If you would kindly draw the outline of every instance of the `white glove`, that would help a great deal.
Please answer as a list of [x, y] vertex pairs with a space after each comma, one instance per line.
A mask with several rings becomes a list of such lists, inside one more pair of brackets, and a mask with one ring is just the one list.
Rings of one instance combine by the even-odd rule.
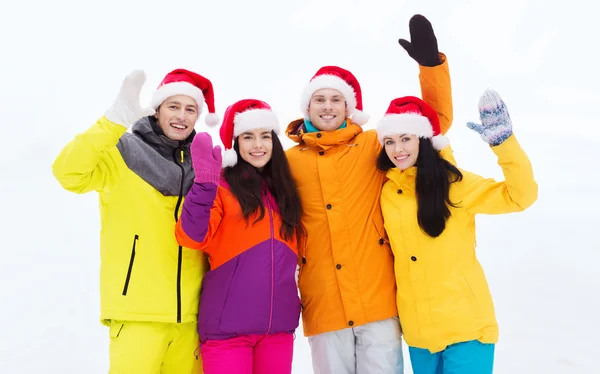
[[142, 108], [140, 104], [140, 93], [146, 79], [145, 71], [141, 70], [134, 70], [125, 77], [121, 86], [120, 91], [111, 106], [104, 115], [108, 120], [114, 123], [129, 127], [142, 118], [154, 114], [155, 110], [151, 108]]

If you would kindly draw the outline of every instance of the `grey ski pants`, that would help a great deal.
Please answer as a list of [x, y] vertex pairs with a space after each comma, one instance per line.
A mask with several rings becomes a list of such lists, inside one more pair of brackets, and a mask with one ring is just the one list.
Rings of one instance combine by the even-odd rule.
[[313, 368], [315, 374], [403, 374], [404, 368], [402, 346], [402, 334], [398, 317], [370, 323], [361, 326], [320, 334], [308, 338], [311, 349]]

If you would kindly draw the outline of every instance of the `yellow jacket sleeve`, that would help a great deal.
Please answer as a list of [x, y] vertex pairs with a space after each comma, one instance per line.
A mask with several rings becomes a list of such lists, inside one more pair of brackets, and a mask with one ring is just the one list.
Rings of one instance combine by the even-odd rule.
[[505, 181], [498, 182], [490, 178], [484, 178], [475, 174], [460, 170], [463, 174], [461, 201], [455, 201], [469, 212], [473, 214], [499, 214], [523, 211], [533, 204], [537, 200], [538, 192], [538, 186], [534, 178], [532, 166], [529, 159], [513, 134], [501, 144], [491, 148], [498, 157], [498, 163], [503, 171]]
[[457, 165], [454, 155], [453, 150], [450, 144], [443, 149], [440, 152], [441, 157], [455, 166]]
[[120, 138], [127, 131], [124, 126], [112, 123], [102, 116], [94, 125], [84, 132], [78, 135], [64, 147], [52, 165], [52, 173], [65, 190], [81, 194], [94, 190], [102, 193], [113, 182], [116, 175], [114, 162], [108, 154], [110, 150], [115, 148]]

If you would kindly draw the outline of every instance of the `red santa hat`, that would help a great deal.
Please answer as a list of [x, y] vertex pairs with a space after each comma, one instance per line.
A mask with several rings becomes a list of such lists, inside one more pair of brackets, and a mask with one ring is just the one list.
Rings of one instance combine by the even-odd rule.
[[166, 75], [153, 94], [150, 104], [152, 108], [156, 109], [169, 97], [176, 95], [186, 95], [194, 98], [197, 103], [199, 114], [201, 114], [206, 103], [209, 112], [205, 119], [206, 124], [210, 126], [215, 126], [219, 121], [219, 117], [215, 114], [214, 95], [213, 87], [210, 80], [196, 73], [183, 69], [175, 69]]
[[301, 110], [305, 117], [308, 118], [308, 110], [310, 101], [313, 94], [317, 91], [324, 88], [329, 88], [338, 90], [344, 97], [346, 102], [348, 117], [350, 117], [355, 124], [362, 125], [368, 122], [369, 116], [363, 112], [362, 97], [361, 88], [359, 83], [355, 76], [350, 72], [342, 68], [335, 66], [324, 66], [317, 71], [303, 92], [301, 100]]
[[443, 150], [449, 143], [449, 139], [441, 134], [439, 117], [434, 109], [422, 100], [416, 97], [410, 96], [393, 99], [386, 113], [376, 126], [376, 129], [380, 143], [383, 145], [385, 136], [404, 134], [410, 134], [415, 135], [421, 138], [427, 138], [431, 139], [433, 145], [436, 150]]
[[269, 105], [265, 102], [254, 99], [245, 99], [237, 102], [228, 107], [224, 115], [223, 122], [220, 128], [220, 137], [225, 149], [223, 160], [223, 167], [230, 167], [237, 164], [237, 154], [233, 147], [234, 140], [242, 133], [259, 128], [262, 128], [274, 131], [278, 136], [280, 131], [279, 121]]

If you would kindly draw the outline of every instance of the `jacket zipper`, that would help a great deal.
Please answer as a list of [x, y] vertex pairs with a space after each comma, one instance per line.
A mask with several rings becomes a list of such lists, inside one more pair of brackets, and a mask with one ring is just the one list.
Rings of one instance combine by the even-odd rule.
[[[178, 220], [178, 215], [180, 207], [182, 202], [183, 196], [183, 187], [185, 176], [185, 171], [182, 165], [184, 162], [184, 153], [183, 149], [179, 149], [180, 153], [180, 159], [181, 163], [178, 162], [177, 155], [177, 148], [174, 152], [174, 160], [176, 164], [180, 167], [181, 171], [181, 179], [179, 191], [178, 199], [174, 213], [175, 222], [179, 221]], [[181, 284], [182, 262], [182, 246], [178, 246], [178, 254], [177, 277], [176, 287], [177, 307], [177, 323], [181, 323]]]
[[270, 311], [269, 326], [266, 334], [268, 335], [270, 333], [272, 325], [273, 313], [274, 288], [275, 284], [274, 279], [274, 224], [272, 211], [271, 206], [268, 195], [267, 196], [267, 205], [270, 221], [271, 246], [271, 290]]
[[136, 244], [139, 238], [138, 234], [135, 234], [133, 242], [132, 247], [131, 255], [128, 269], [126, 277], [122, 294], [124, 296], [126, 296], [128, 289], [131, 276], [135, 257], [135, 254]]

